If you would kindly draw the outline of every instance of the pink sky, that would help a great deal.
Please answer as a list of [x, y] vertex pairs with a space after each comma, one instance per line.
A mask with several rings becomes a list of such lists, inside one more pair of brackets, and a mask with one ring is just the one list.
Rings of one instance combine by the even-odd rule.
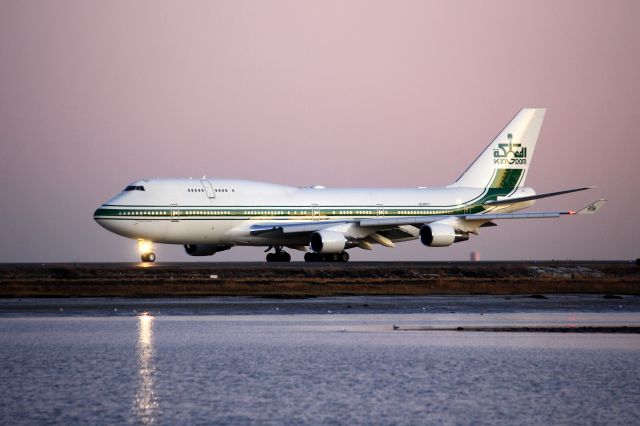
[[[527, 182], [540, 193], [585, 185], [599, 185], [599, 189], [538, 202], [531, 210], [578, 208], [599, 197], [610, 201], [597, 216], [502, 223], [467, 242], [447, 248], [427, 248], [416, 242], [402, 243], [397, 249], [352, 250], [353, 260], [462, 260], [478, 249], [484, 259], [628, 259], [640, 257], [638, 216], [640, 177], [636, 163], [640, 149], [635, 130], [640, 122], [640, 1], [383, 1], [254, 1], [205, 2], [119, 1], [1, 1], [0, 12], [0, 262], [137, 260], [134, 242], [111, 234], [92, 221], [93, 210], [131, 181], [144, 177], [203, 176], [256, 179], [292, 185], [359, 186], [437, 186], [451, 183], [522, 106], [549, 108]], [[238, 249], [216, 255], [209, 260], [262, 260], [261, 249]], [[179, 246], [159, 246], [158, 260], [190, 260]]]

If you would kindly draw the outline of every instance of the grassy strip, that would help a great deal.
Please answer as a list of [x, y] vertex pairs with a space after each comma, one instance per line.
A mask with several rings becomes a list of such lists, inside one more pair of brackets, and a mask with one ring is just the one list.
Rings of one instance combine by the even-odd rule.
[[348, 295], [462, 295], [483, 294], [487, 295], [611, 293], [634, 295], [640, 294], [640, 268], [632, 264], [616, 262], [565, 263], [559, 264], [553, 262], [529, 264], [525, 262], [515, 263], [408, 263], [398, 262], [375, 264], [274, 265], [256, 264], [235, 266], [231, 264], [161, 265], [145, 268], [134, 265], [88, 265], [84, 264], [0, 265], [0, 297], [91, 297], [102, 296], [143, 297], [156, 296], [236, 296], [305, 297]]
[[347, 295], [471, 295], [475, 294], [496, 295], [511, 295], [541, 293], [550, 294], [611, 293], [633, 295], [640, 295], [640, 281], [612, 278], [605, 278], [597, 280], [546, 280], [534, 279], [500, 280], [448, 278], [435, 280], [359, 279], [293, 279], [219, 280], [201, 280], [161, 279], [121, 281], [111, 280], [57, 280], [13, 281], [0, 283], [0, 297], [85, 297], [108, 296], [136, 297], [145, 296], [236, 296], [313, 297]]

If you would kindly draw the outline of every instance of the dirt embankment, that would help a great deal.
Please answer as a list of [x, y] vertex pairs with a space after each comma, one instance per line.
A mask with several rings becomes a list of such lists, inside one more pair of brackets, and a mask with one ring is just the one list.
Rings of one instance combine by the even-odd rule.
[[582, 293], [640, 294], [640, 268], [633, 263], [621, 262], [464, 262], [431, 263], [408, 262], [372, 263], [312, 264], [296, 263], [277, 265], [260, 263], [158, 264], [146, 268], [138, 264], [60, 264], [0, 265], [0, 297], [71, 297], [120, 296], [124, 297], [226, 295], [285, 297], [303, 297], [349, 295], [430, 295]]

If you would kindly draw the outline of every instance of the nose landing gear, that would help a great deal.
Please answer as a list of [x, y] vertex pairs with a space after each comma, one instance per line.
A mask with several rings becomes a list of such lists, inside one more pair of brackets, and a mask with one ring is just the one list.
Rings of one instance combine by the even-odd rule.
[[[289, 253], [282, 250], [282, 246], [274, 246], [276, 252], [272, 253], [268, 253], [266, 257], [266, 262], [291, 262], [291, 256]], [[268, 251], [273, 247], [269, 247], [266, 251]]]
[[153, 250], [152, 244], [150, 241], [140, 240], [138, 242], [138, 249], [141, 255], [141, 261], [147, 263], [152, 263], [156, 260], [156, 256]]

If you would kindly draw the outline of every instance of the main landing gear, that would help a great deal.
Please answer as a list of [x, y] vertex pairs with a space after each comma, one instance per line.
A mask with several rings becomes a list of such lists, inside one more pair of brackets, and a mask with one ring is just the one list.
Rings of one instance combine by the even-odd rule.
[[[288, 253], [282, 250], [282, 246], [275, 246], [275, 253], [268, 253], [266, 257], [266, 262], [291, 262], [291, 255]], [[272, 247], [269, 247], [266, 251], [270, 251]]]
[[349, 254], [345, 251], [337, 253], [330, 253], [326, 254], [311, 252], [307, 252], [304, 257], [305, 261], [308, 262], [347, 262], [349, 259]]

